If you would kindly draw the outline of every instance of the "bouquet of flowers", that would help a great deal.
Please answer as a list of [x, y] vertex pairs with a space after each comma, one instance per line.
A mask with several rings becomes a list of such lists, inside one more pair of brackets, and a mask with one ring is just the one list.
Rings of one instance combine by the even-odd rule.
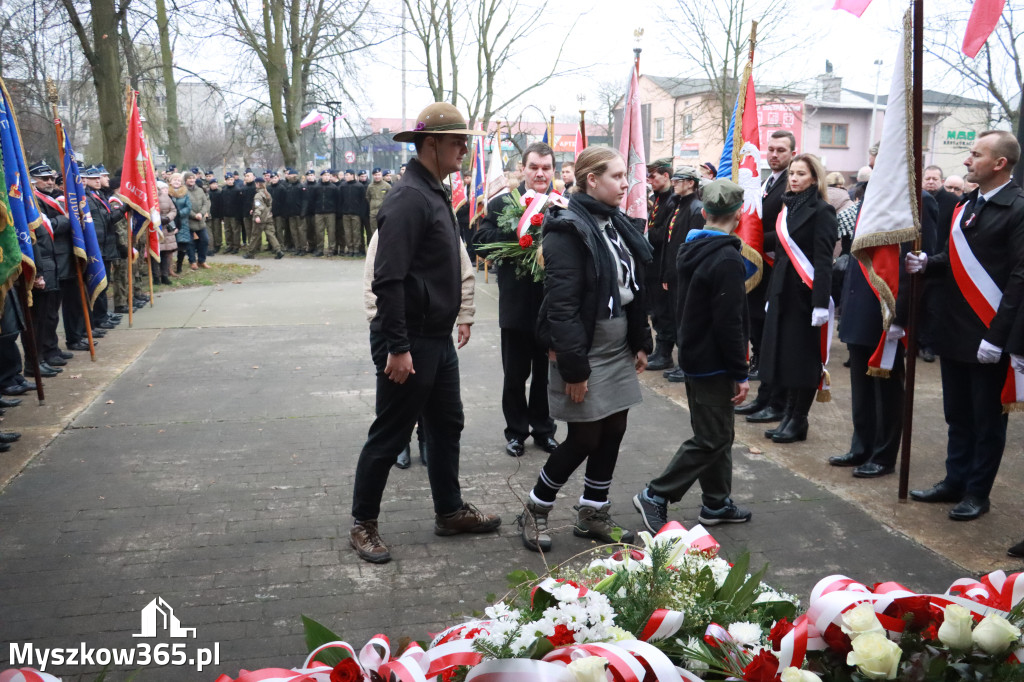
[[477, 245], [476, 250], [488, 259], [500, 264], [507, 262], [515, 264], [517, 277], [524, 278], [528, 277], [537, 282], [542, 281], [544, 277], [543, 262], [540, 249], [543, 221], [549, 207], [554, 206], [566, 207], [567, 203], [562, 196], [554, 192], [547, 195], [535, 193], [532, 189], [522, 195], [514, 188], [509, 193], [510, 200], [505, 201], [502, 210], [496, 218], [496, 223], [505, 239], [488, 244]]

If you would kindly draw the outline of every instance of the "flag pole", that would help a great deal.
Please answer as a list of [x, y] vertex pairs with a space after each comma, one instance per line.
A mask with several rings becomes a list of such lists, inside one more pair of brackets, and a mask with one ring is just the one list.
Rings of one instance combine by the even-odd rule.
[[[905, 394], [901, 448], [898, 500], [902, 503], [907, 503], [911, 454], [917, 354], [918, 346], [916, 334], [921, 290], [919, 273], [910, 275], [910, 305], [908, 317], [905, 369]], [[923, 0], [913, 0], [913, 128], [912, 149], [921, 150], [922, 132], [923, 83], [922, 79], [923, 55]], [[914, 197], [921, 197], [922, 159], [920, 153], [914, 153]], [[913, 243], [914, 253], [921, 253], [921, 235], [919, 231]], [[923, 220], [924, 203], [918, 201], [919, 216]]]
[[[90, 352], [91, 361], [96, 362], [95, 347], [92, 330], [89, 305], [86, 297], [84, 281], [81, 268], [81, 260], [76, 254], [74, 258], [84, 320]], [[56, 86], [51, 79], [47, 79], [48, 94], [55, 123], [55, 127], [59, 150], [58, 156], [60, 160], [62, 172], [65, 167], [65, 152], [64, 145], [60, 142], [63, 138], [62, 131], [62, 124], [59, 118], [57, 107], [58, 97]], [[68, 188], [69, 178], [64, 177], [65, 204], [70, 212], [74, 203], [68, 199]], [[82, 207], [75, 203], [76, 209], [79, 213], [79, 218], [84, 230], [84, 220], [81, 214]]]
[[585, 124], [585, 112], [584, 108], [579, 110], [580, 116], [580, 126], [581, 140], [583, 145], [585, 149], [587, 145], [587, 136]]
[[128, 308], [129, 328], [133, 327], [134, 295], [134, 277], [133, 272], [134, 240], [132, 236], [133, 212], [131, 208], [127, 208], [125, 216], [128, 229], [128, 249], [127, 266], [128, 270], [127, 274], [128, 278]]
[[751, 21], [750, 43], [748, 61], [744, 68], [742, 81], [737, 94], [737, 101], [735, 123], [733, 134], [733, 142], [731, 172], [731, 177], [735, 182], [738, 177], [741, 149], [743, 140], [742, 136], [743, 130], [742, 122], [746, 99], [746, 93], [749, 81], [752, 76], [752, 71], [756, 42], [757, 21]]

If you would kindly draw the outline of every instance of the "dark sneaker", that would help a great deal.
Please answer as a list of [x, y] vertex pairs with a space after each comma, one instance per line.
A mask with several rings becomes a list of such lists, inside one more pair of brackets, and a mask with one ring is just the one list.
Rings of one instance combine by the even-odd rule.
[[523, 544], [526, 548], [532, 551], [549, 551], [551, 547], [551, 539], [548, 533], [548, 515], [552, 508], [540, 505], [529, 499], [526, 503], [526, 508], [523, 513], [518, 516], [516, 520], [519, 527]]
[[667, 505], [657, 503], [648, 499], [644, 491], [634, 496], [633, 501], [633, 505], [641, 515], [645, 526], [651, 533], [658, 533], [667, 522]]
[[731, 500], [727, 498], [724, 505], [718, 509], [711, 509], [706, 506], [702, 506], [698, 518], [699, 522], [705, 525], [716, 525], [722, 523], [744, 523], [750, 521], [752, 517], [752, 513], [748, 510], [737, 506]]
[[1024, 539], [1022, 541], [1011, 547], [1007, 551], [1007, 555], [1011, 557], [1018, 558], [1024, 558]]
[[373, 520], [355, 522], [350, 531], [350, 542], [352, 546], [363, 560], [373, 563], [385, 563], [391, 560], [390, 552], [379, 535], [377, 521]]
[[[624, 543], [632, 543], [635, 537], [633, 532], [623, 528], [613, 521], [609, 515], [610, 503], [606, 503], [599, 508], [592, 507], [588, 505], [580, 505], [573, 507], [577, 512], [577, 519], [573, 528], [573, 534], [579, 537], [594, 539], [607, 544], [619, 542]], [[616, 540], [613, 533], [617, 530], [621, 532], [620, 537]]]
[[484, 514], [470, 504], [464, 503], [462, 507], [454, 513], [449, 515], [435, 515], [435, 534], [441, 536], [448, 536], [466, 533], [483, 533], [495, 531], [501, 524], [500, 516]]

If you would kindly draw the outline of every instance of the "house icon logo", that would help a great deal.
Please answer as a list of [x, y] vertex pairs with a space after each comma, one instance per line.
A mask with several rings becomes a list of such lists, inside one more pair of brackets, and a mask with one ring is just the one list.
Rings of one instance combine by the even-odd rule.
[[173, 613], [173, 609], [168, 603], [158, 596], [143, 608], [141, 612], [141, 632], [132, 635], [137, 638], [156, 638], [159, 632], [166, 632], [171, 638], [179, 638], [196, 637], [196, 628], [186, 628], [182, 627], [179, 620]]

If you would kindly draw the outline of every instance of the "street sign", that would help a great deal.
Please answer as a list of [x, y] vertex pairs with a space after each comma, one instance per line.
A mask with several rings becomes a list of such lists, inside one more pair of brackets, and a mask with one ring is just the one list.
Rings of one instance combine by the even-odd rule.
[[356, 159], [356, 155], [354, 151], [349, 150], [345, 152], [344, 156], [346, 163], [354, 163]]

